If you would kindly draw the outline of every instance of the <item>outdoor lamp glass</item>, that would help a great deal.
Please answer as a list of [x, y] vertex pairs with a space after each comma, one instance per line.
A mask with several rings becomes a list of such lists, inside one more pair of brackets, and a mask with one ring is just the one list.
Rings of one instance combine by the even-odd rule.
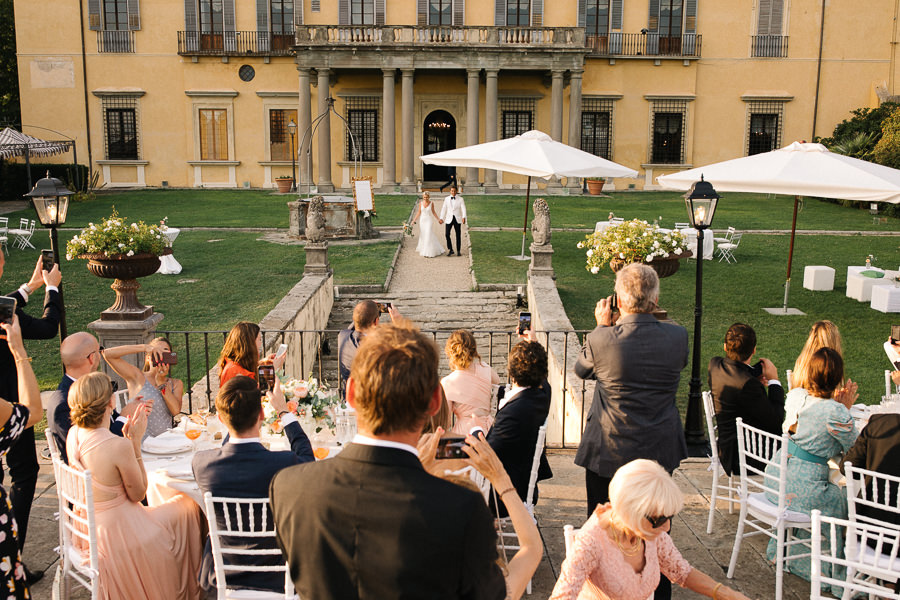
[[720, 197], [711, 184], [705, 181], [701, 175], [701, 181], [695, 183], [689, 192], [685, 196], [685, 203], [689, 216], [691, 227], [695, 229], [705, 229], [711, 226], [714, 216], [718, 200]]
[[296, 123], [291, 119], [288, 124], [287, 127], [291, 136], [295, 135], [297, 127]]
[[69, 196], [73, 194], [59, 179], [50, 177], [48, 172], [46, 177], [39, 180], [31, 191], [24, 196], [31, 198], [39, 220], [44, 227], [58, 227], [64, 224], [66, 220], [69, 200]]

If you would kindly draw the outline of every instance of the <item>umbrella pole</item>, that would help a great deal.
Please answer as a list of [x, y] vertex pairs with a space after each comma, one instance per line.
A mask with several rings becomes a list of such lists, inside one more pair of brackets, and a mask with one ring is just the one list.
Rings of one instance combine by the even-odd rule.
[[795, 200], [793, 212], [791, 236], [790, 240], [789, 253], [787, 268], [787, 276], [785, 286], [785, 292], [783, 306], [785, 313], [787, 312], [791, 278], [792, 272], [792, 261], [794, 246], [796, 227], [798, 208], [800, 197], [795, 195]]
[[525, 214], [523, 226], [522, 241], [522, 245], [521, 249], [520, 260], [524, 260], [525, 258], [524, 251], [526, 235], [527, 235], [527, 224], [530, 201], [530, 190], [531, 176], [528, 176], [527, 183], [526, 193]]

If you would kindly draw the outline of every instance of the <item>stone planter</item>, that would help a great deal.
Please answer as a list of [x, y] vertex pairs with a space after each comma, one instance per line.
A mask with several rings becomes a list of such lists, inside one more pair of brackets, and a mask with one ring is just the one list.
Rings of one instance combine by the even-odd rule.
[[[680, 260], [692, 257], [691, 251], [686, 251], [679, 256], [667, 258], [658, 258], [648, 263], [642, 263], [649, 266], [655, 270], [660, 278], [668, 277], [675, 274], [680, 269]], [[609, 264], [612, 271], [617, 272], [627, 264], [624, 260], [618, 259], [612, 259]]]
[[115, 280], [110, 287], [116, 292], [116, 301], [112, 306], [101, 313], [101, 320], [116, 321], [138, 321], [148, 318], [153, 312], [152, 306], [146, 306], [140, 303], [135, 295], [140, 286], [136, 279], [154, 274], [160, 268], [160, 257], [152, 254], [141, 254], [130, 257], [125, 256], [111, 257], [105, 254], [83, 254], [78, 257], [88, 259], [87, 269], [95, 276]]
[[293, 179], [289, 178], [279, 178], [275, 180], [279, 193], [289, 193], [293, 185]]
[[586, 181], [587, 185], [588, 193], [592, 195], [602, 195], [602, 189], [604, 184], [604, 180], [593, 180], [589, 179]]

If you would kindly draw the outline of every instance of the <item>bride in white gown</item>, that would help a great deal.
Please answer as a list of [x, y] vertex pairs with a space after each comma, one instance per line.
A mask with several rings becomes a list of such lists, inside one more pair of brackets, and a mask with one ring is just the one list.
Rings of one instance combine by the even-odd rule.
[[434, 204], [430, 200], [430, 196], [429, 192], [424, 192], [421, 200], [418, 206], [416, 214], [413, 219], [414, 225], [421, 216], [421, 221], [419, 224], [419, 241], [416, 250], [422, 257], [433, 257], [443, 255], [445, 250], [434, 230], [435, 222], [439, 220], [434, 208]]

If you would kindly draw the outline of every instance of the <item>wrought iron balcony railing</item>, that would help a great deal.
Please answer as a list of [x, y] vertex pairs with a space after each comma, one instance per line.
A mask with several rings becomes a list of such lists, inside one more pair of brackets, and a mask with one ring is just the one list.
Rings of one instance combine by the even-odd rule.
[[130, 30], [100, 30], [97, 36], [98, 52], [103, 53], [132, 53], [135, 51], [134, 46], [134, 32]]
[[279, 33], [251, 31], [202, 32], [197, 31], [178, 31], [178, 55], [240, 56], [255, 55], [278, 56], [289, 56], [294, 42], [294, 32]]
[[701, 42], [702, 36], [698, 34], [685, 34], [678, 36], [667, 36], [656, 33], [613, 33], [603, 36], [587, 36], [586, 45], [593, 55], [597, 55], [613, 57], [654, 57], [699, 58], [701, 54]]
[[751, 37], [751, 57], [758, 57], [786, 58], [788, 51], [788, 36], [776, 35], [758, 35]]

